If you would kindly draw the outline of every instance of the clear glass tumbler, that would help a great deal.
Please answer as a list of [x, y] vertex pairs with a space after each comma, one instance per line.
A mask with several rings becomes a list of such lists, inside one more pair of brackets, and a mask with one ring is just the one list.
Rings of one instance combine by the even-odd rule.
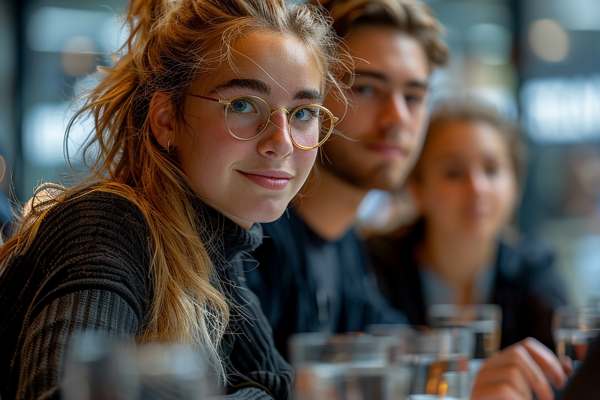
[[433, 305], [428, 308], [429, 323], [431, 328], [454, 327], [464, 326], [470, 328], [474, 335], [473, 350], [471, 356], [474, 359], [482, 359], [490, 357], [499, 351], [501, 338], [502, 310], [498, 305], [489, 304], [469, 305], [439, 304], [441, 305]]
[[319, 399], [328, 400], [402, 400], [406, 399], [410, 371], [392, 360], [394, 356], [396, 341], [393, 337], [379, 337], [362, 333], [331, 336], [327, 334], [313, 333], [315, 334], [300, 334], [292, 337], [290, 343], [290, 351], [292, 363], [296, 370], [295, 389], [295, 398], [299, 400]]
[[567, 356], [571, 358], [575, 364], [582, 362], [586, 355], [590, 344], [600, 333], [600, 309], [593, 307], [562, 306], [556, 309], [553, 316], [553, 331], [557, 354], [560, 356]]
[[160, 344], [137, 345], [131, 340], [119, 340], [92, 332], [87, 332], [75, 339], [69, 351], [69, 361], [62, 384], [65, 400], [200, 400], [219, 394], [216, 376], [210, 370], [200, 349], [183, 346]]

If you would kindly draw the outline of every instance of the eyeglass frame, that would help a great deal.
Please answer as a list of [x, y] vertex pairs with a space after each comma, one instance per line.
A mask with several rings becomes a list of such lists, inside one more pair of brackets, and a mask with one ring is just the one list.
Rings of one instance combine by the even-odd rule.
[[[230, 134], [236, 139], [244, 141], [249, 141], [254, 139], [263, 133], [271, 120], [272, 115], [279, 111], [283, 111], [287, 114], [288, 132], [294, 146], [302, 150], [310, 150], [315, 149], [323, 145], [329, 138], [340, 118], [334, 116], [332, 112], [323, 106], [315, 104], [300, 105], [292, 109], [280, 108], [273, 110], [266, 101], [260, 97], [252, 95], [243, 95], [235, 96], [229, 99], [220, 99], [194, 94], [189, 93], [186, 95], [215, 102], [222, 104], [229, 105], [234, 101], [241, 98], [249, 98], [259, 100], [266, 106], [269, 113], [267, 120], [263, 126], [259, 133], [250, 138], [242, 138], [234, 134], [229, 127], [227, 123], [227, 106], [224, 110], [224, 120]], [[325, 137], [317, 145], [310, 147], [300, 145], [295, 141], [291, 131], [291, 118], [296, 110], [309, 107], [316, 107], [326, 112], [331, 117], [333, 122], [329, 131]]]

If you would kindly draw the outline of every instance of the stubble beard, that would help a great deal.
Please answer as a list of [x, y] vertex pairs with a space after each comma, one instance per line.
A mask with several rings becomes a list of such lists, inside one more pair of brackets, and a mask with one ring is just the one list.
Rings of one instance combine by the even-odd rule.
[[[330, 162], [326, 160], [321, 166], [339, 179], [356, 188], [365, 191], [376, 189], [392, 192], [400, 189], [403, 185], [407, 175], [406, 171], [394, 177], [391, 170], [395, 167], [390, 163], [381, 163], [371, 168], [368, 171], [360, 169], [364, 167], [357, 161], [347, 159], [343, 161], [330, 157]], [[406, 165], [397, 168], [407, 169]]]

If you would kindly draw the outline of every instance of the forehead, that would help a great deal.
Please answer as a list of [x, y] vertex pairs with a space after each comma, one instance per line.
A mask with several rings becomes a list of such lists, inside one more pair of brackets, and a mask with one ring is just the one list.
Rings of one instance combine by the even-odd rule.
[[424, 48], [417, 39], [394, 28], [371, 26], [360, 26], [348, 36], [347, 40], [351, 55], [355, 58], [357, 70], [365, 70], [382, 73], [394, 82], [401, 83], [414, 80], [427, 81], [429, 74], [429, 67], [427, 58]]
[[431, 137], [427, 141], [422, 153], [427, 154], [431, 157], [440, 157], [448, 155], [463, 156], [478, 155], [501, 156], [508, 155], [508, 145], [505, 139], [499, 131], [492, 125], [484, 121], [473, 121], [455, 120], [443, 124], [431, 132]]
[[271, 87], [271, 92], [287, 91], [291, 94], [297, 90], [310, 89], [322, 92], [324, 78], [316, 57], [300, 40], [290, 35], [279, 34], [266, 31], [259, 31], [241, 37], [233, 43], [230, 49], [230, 59], [223, 62], [207, 85], [215, 87], [225, 82], [238, 78], [252, 78], [262, 81]]

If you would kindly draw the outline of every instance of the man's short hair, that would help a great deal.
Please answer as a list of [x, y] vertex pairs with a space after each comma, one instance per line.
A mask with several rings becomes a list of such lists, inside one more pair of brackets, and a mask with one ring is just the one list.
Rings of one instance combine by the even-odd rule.
[[383, 26], [395, 28], [413, 37], [422, 44], [428, 59], [430, 70], [443, 66], [448, 62], [449, 54], [448, 48], [442, 39], [444, 28], [435, 16], [433, 10], [425, 4], [415, 0], [310, 0], [314, 5], [320, 4], [328, 10], [334, 22], [333, 27], [339, 37], [345, 38], [356, 28], [362, 26]]

